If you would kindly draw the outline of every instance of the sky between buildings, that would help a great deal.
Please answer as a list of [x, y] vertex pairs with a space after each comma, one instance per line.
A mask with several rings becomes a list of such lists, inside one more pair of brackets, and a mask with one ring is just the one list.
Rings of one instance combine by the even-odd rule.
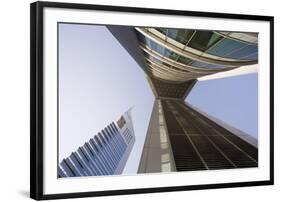
[[[153, 104], [154, 98], [153, 94], [142, 70], [126, 51], [112, 35], [105, 26], [69, 24], [59, 24], [59, 161], [68, 156], [110, 123], [119, 119], [122, 114], [131, 107], [134, 106], [132, 113], [136, 141], [124, 171], [125, 174], [136, 173], [144, 141], [148, 126]], [[206, 81], [202, 81], [197, 83], [188, 97], [187, 101], [208, 113], [234, 126], [257, 138], [257, 74], [243, 76]]]
[[258, 136], [258, 73], [249, 74], [219, 79], [209, 80], [204, 80], [196, 83], [196, 84], [186, 99], [187, 102], [207, 113], [213, 116], [218, 118], [226, 123], [239, 129], [256, 138], [257, 140]]
[[136, 141], [126, 168], [129, 173], [134, 173], [137, 169], [148, 124], [152, 108], [154, 98], [151, 90], [143, 72], [126, 51], [104, 26], [75, 25], [69, 24], [60, 24], [59, 29], [59, 161], [68, 156], [82, 145], [98, 132], [112, 122], [118, 120], [123, 113], [133, 106], [132, 117], [133, 119]]

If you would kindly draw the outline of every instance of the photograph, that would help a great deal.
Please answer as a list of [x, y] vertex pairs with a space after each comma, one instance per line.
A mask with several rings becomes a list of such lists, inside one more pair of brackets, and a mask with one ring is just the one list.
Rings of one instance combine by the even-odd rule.
[[31, 5], [31, 142], [31, 197], [37, 199], [53, 199], [178, 191], [266, 185], [272, 185], [274, 177], [273, 102], [273, 28], [274, 18], [270, 16], [150, 8], [113, 6], [51, 2], [36, 2]]
[[150, 175], [175, 172], [214, 172], [225, 169], [259, 169], [259, 108], [259, 32], [249, 32], [200, 29], [192, 28], [154, 27], [62, 22], [57, 23], [57, 40], [58, 64], [57, 71], [58, 133], [57, 178], [123, 175]]

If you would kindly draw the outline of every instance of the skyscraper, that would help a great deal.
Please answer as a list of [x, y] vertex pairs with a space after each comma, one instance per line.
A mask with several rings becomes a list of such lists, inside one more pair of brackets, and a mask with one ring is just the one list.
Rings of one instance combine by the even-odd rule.
[[198, 79], [220, 76], [219, 77], [255, 72], [257, 68], [258, 58], [258, 33], [248, 33], [196, 30], [138, 27], [108, 26], [109, 30], [145, 72], [148, 81], [155, 96], [155, 100], [138, 171], [140, 173], [219, 169], [254, 167], [258, 167], [258, 151], [256, 141], [250, 141], [248, 135], [231, 129], [221, 122], [199, 111], [184, 101]]
[[115, 123], [113, 122], [106, 127], [87, 142], [82, 146], [79, 147], [77, 151], [71, 153], [71, 155], [61, 161], [58, 167], [58, 177], [92, 176], [121, 174], [123, 170], [133, 146], [135, 142], [135, 138], [131, 114], [130, 110], [121, 116], [121, 118]]

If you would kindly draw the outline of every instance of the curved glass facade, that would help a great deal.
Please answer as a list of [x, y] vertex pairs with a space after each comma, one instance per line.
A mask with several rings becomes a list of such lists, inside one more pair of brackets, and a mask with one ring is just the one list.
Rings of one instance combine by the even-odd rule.
[[[250, 45], [241, 41], [224, 38], [226, 39], [224, 39], [214, 47], [207, 51], [207, 53], [214, 55], [221, 56], [229, 58], [238, 59], [242, 59], [246, 58], [252, 60], [258, 60], [257, 56], [258, 55], [254, 56], [253, 53], [256, 53], [258, 50], [258, 46], [254, 44], [252, 44]], [[252, 55], [254, 57], [248, 57], [248, 56]]]
[[[241, 65], [257, 63], [258, 55], [258, 46], [255, 42], [257, 39], [257, 34], [253, 34], [251, 35], [243, 33], [223, 32], [196, 30], [175, 29], [167, 28], [136, 28], [136, 33], [141, 47], [144, 51], [144, 57], [158, 64], [180, 71], [185, 71], [181, 68], [177, 68], [177, 65], [181, 65], [184, 68], [186, 68], [186, 72], [190, 72], [190, 68], [194, 69], [194, 71], [203, 71], [210, 70], [219, 72], [241, 66]], [[152, 56], [155, 52], [161, 59]]]
[[[145, 45], [152, 50], [157, 52], [158, 53], [163, 56], [171, 59], [177, 62], [181, 63], [185, 65], [191, 65], [195, 67], [204, 67], [209, 65], [211, 64], [207, 63], [196, 61], [186, 57], [180, 55], [166, 48], [150, 39], [139, 33], [138, 34], [138, 38], [141, 43], [141, 44]], [[224, 66], [218, 65], [218, 68], [225, 68]], [[214, 66], [210, 67], [213, 68], [217, 68]]]
[[169, 68], [172, 68], [178, 71], [185, 72], [189, 72], [189, 71], [178, 68], [167, 63], [160, 60], [155, 57], [153, 57], [153, 56], [149, 54], [144, 51], [143, 52], [143, 53], [146, 59], [148, 59], [152, 61], [153, 62], [158, 63], [156, 64], [162, 65]]
[[[206, 31], [190, 30], [178, 29], [156, 28], [154, 29], [150, 28], [146, 28], [146, 36], [141, 32], [137, 31], [138, 40], [139, 40], [141, 44], [167, 58], [171, 59], [184, 65], [190, 65], [196, 68], [215, 69], [221, 69], [228, 68], [229, 65], [225, 66], [216, 63], [215, 59], [230, 59], [234, 61], [244, 61], [257, 60], [258, 45], [249, 41], [243, 41], [239, 39], [227, 38], [230, 33], [226, 33], [222, 34], [214, 31]], [[197, 60], [184, 56], [173, 51], [173, 48], [165, 48], [171, 46], [176, 46], [171, 40], [171, 39], [179, 43], [184, 47], [182, 50], [183, 54], [186, 50], [186, 48], [196, 51], [192, 54], [197, 54]], [[147, 37], [150, 35], [157, 36], [163, 40], [165, 38], [164, 42], [160, 42], [156, 40], [151, 37]], [[209, 60], [206, 62], [200, 61], [200, 57], [204, 56]], [[238, 38], [240, 33], [236, 33], [235, 37]], [[240, 36], [245, 38], [245, 33]], [[250, 39], [253, 41], [254, 34]], [[166, 46], [163, 45], [166, 43]]]
[[[247, 38], [245, 33], [239, 33], [225, 32], [224, 34], [220, 34], [216, 32], [210, 31], [200, 31], [177, 29], [173, 29], [157, 28], [155, 29], [170, 38], [178, 42], [194, 49], [209, 53], [218, 56], [222, 57], [226, 56], [230, 58], [237, 59], [249, 58], [256, 61], [257, 57], [247, 57], [258, 50], [257, 44], [253, 42], [253, 38], [258, 36], [256, 35], [251, 35], [251, 38]], [[218, 46], [216, 45], [218, 42]]]

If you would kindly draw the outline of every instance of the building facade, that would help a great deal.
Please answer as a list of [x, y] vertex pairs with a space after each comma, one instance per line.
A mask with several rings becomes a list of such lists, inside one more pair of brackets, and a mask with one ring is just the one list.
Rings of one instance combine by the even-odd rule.
[[143, 70], [155, 96], [155, 100], [138, 170], [139, 173], [181, 171], [258, 167], [258, 145], [246, 138], [241, 138], [234, 130], [230, 130], [218, 121], [211, 119], [205, 114], [200, 112], [184, 101], [197, 81], [203, 78], [213, 78], [219, 74], [221, 78], [225, 74], [233, 76], [257, 71], [258, 57], [258, 33], [225, 32], [219, 31], [197, 30], [138, 27], [108, 26], [107, 28], [134, 59]]
[[106, 127], [87, 142], [82, 146], [79, 147], [77, 151], [71, 153], [69, 157], [63, 159], [60, 163], [58, 167], [58, 177], [68, 177], [89, 176], [112, 175], [121, 174], [125, 166], [131, 151], [135, 142], [135, 138], [132, 120], [131, 116], [130, 111], [126, 111], [116, 123], [113, 122]]

